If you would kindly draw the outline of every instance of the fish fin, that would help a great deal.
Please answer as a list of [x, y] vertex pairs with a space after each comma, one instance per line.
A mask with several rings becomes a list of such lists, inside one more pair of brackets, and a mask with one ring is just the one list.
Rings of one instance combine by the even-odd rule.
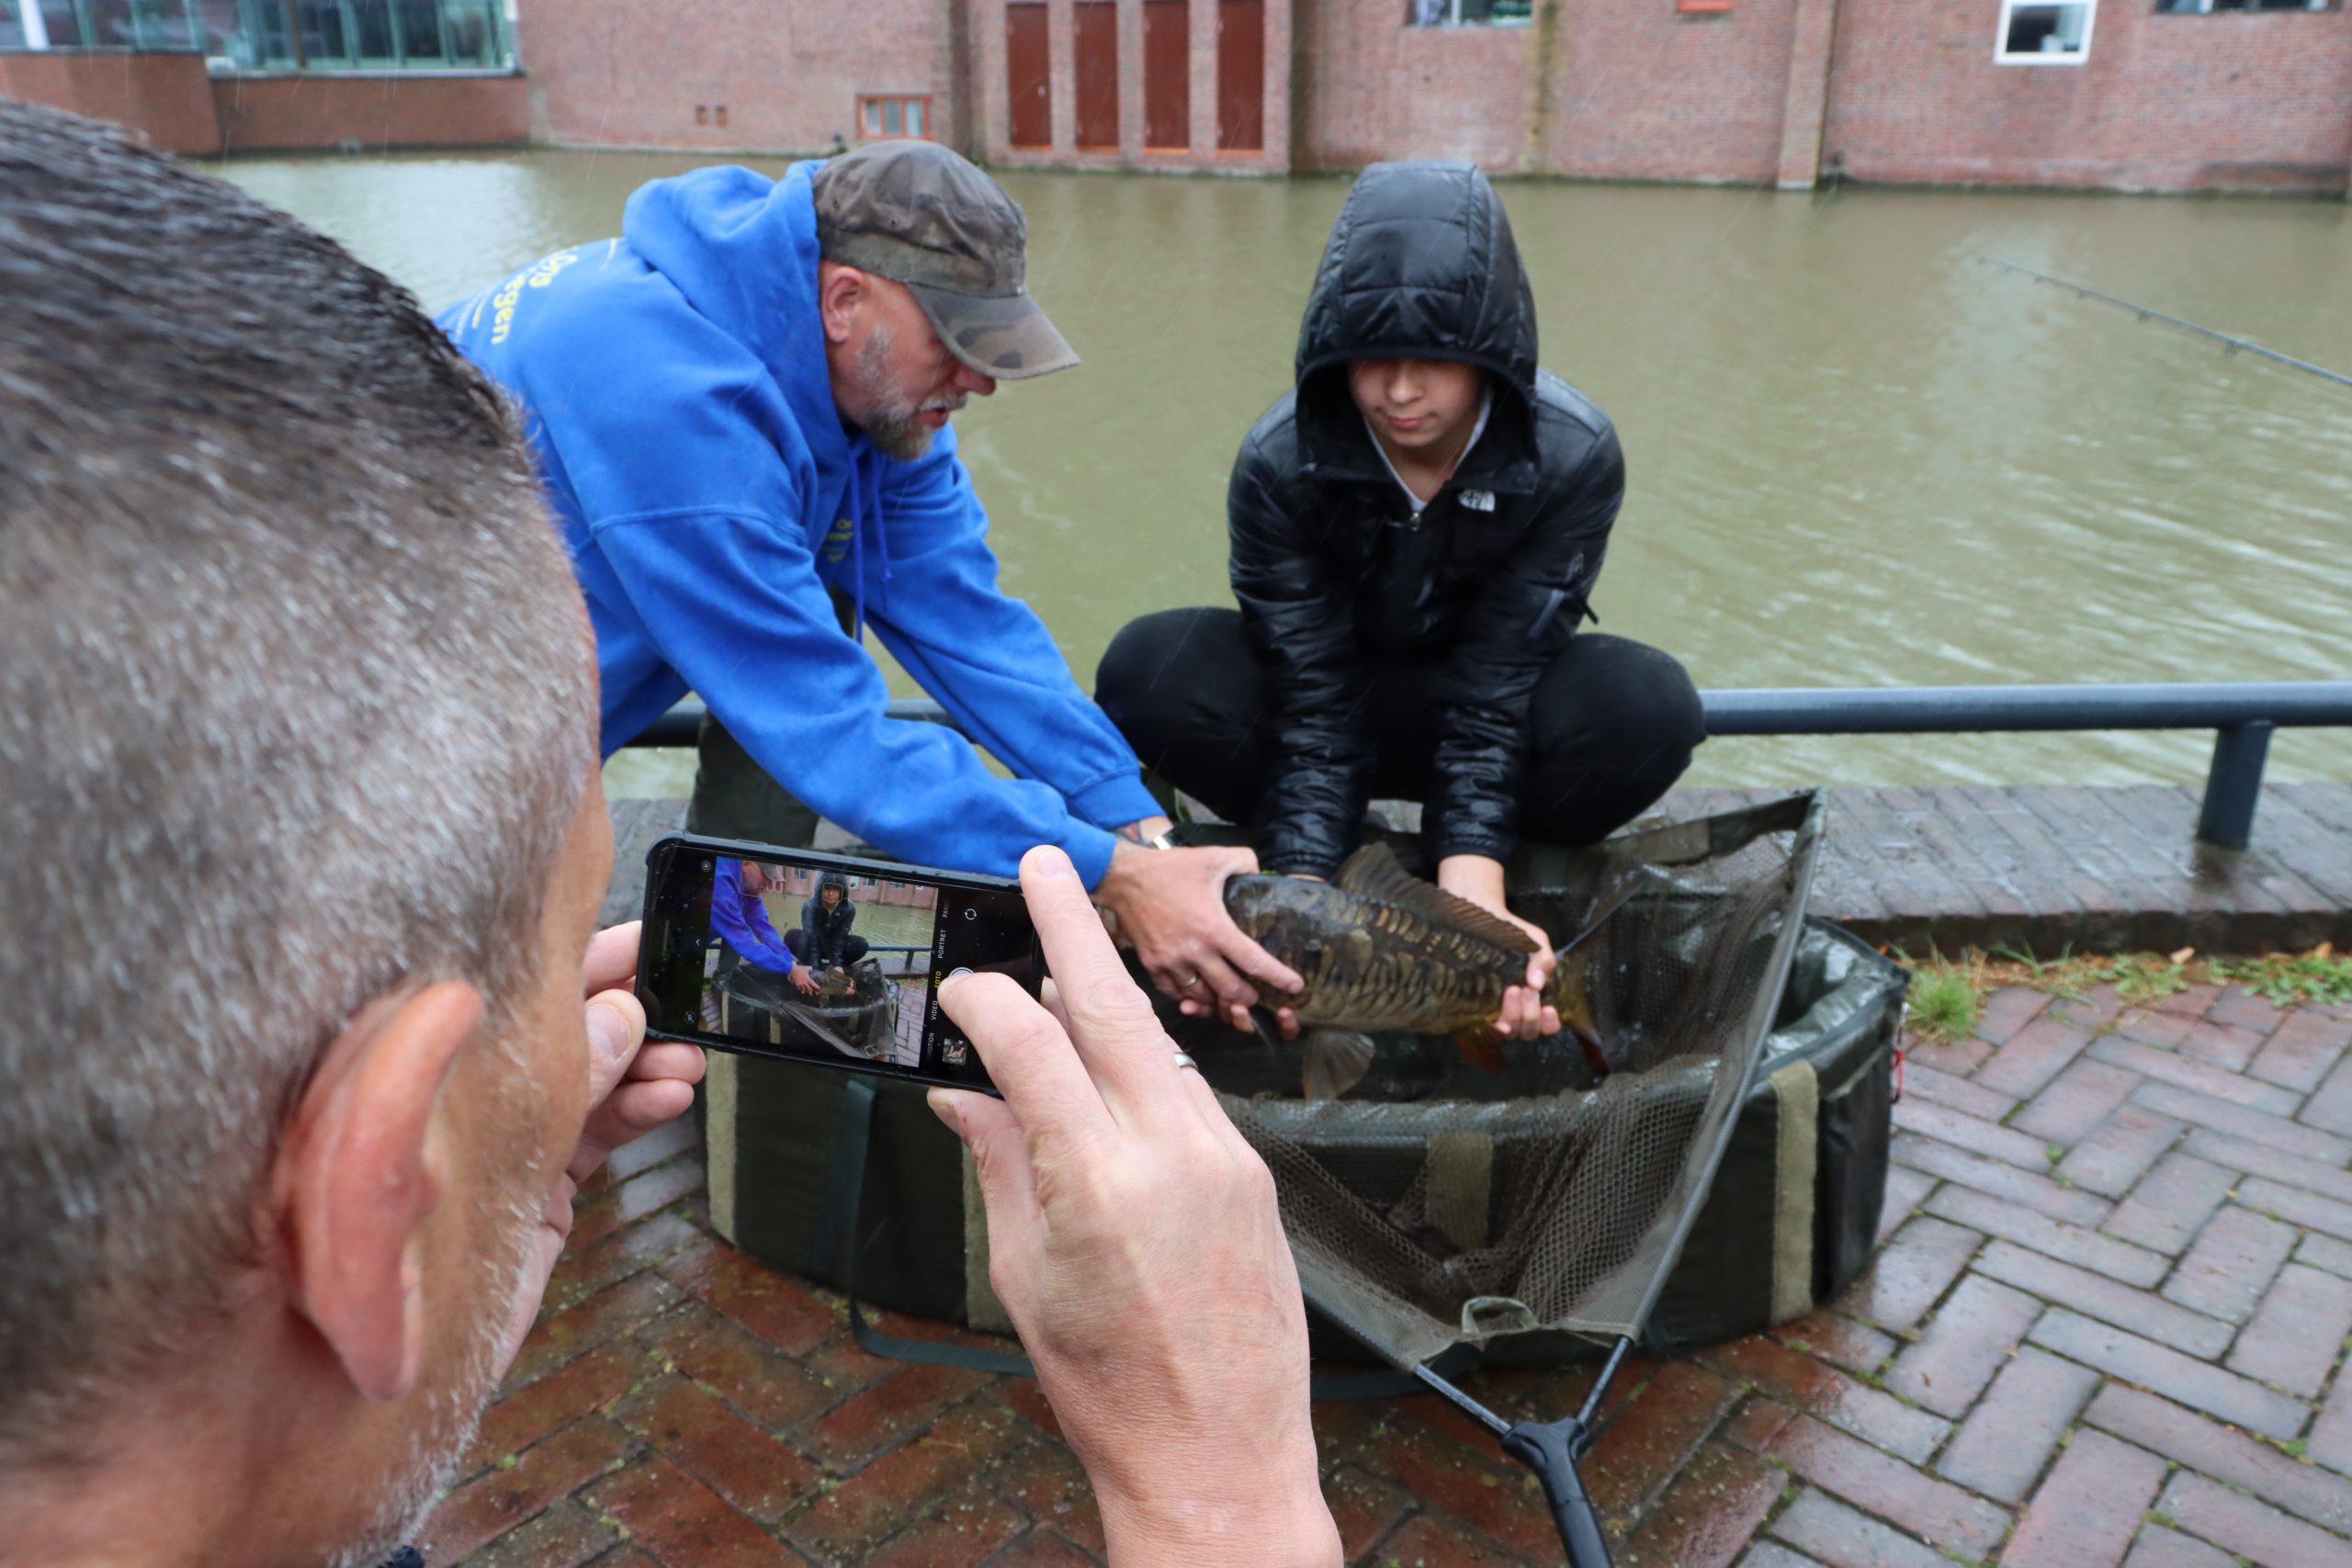
[[1587, 1064], [1593, 1073], [1596, 1081], [1608, 1077], [1613, 1069], [1597, 1035], [1588, 1029], [1571, 1023], [1566, 1026], [1578, 1043]]
[[1279, 1037], [1274, 1016], [1271, 1010], [1261, 1005], [1249, 1009], [1248, 1016], [1253, 1030], [1270, 1055], [1279, 1054]]
[[1503, 1037], [1490, 1027], [1481, 1026], [1458, 1032], [1453, 1038], [1464, 1057], [1486, 1072], [1499, 1072], [1505, 1067], [1506, 1060], [1501, 1043]]
[[1538, 944], [1524, 930], [1496, 914], [1408, 873], [1386, 844], [1374, 841], [1356, 852], [1341, 867], [1333, 884], [1340, 890], [1411, 911], [1432, 922], [1486, 941], [1510, 952], [1534, 952]]
[[1335, 1031], [1313, 1031], [1303, 1041], [1303, 1091], [1308, 1100], [1334, 1099], [1343, 1094], [1365, 1077], [1375, 1053], [1372, 1040], [1365, 1034]]

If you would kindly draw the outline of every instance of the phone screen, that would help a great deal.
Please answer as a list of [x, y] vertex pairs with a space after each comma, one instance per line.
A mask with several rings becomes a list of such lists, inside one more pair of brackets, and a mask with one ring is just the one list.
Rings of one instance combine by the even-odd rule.
[[820, 853], [681, 836], [659, 841], [650, 851], [638, 987], [651, 1032], [718, 1049], [803, 1060], [848, 1069], [993, 1091], [978, 1055], [937, 1004], [938, 983], [959, 971], [1003, 973], [1036, 994], [1042, 971], [1035, 933], [1017, 886], [992, 879]]

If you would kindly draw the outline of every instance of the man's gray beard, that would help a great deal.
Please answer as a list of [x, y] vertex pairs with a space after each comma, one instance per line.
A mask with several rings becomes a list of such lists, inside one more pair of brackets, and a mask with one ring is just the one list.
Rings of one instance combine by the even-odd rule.
[[516, 1193], [483, 1200], [481, 1206], [490, 1218], [497, 1253], [485, 1264], [490, 1280], [484, 1310], [468, 1327], [458, 1367], [449, 1384], [426, 1395], [424, 1419], [412, 1434], [407, 1453], [387, 1479], [370, 1521], [352, 1543], [326, 1561], [325, 1568], [379, 1568], [401, 1545], [413, 1542], [431, 1509], [447, 1490], [475, 1437], [481, 1416], [496, 1390], [500, 1361], [533, 1260], [530, 1240], [539, 1223], [542, 1204]]
[[936, 431], [920, 422], [922, 411], [932, 409], [951, 412], [963, 405], [963, 397], [932, 400], [918, 407], [890, 379], [888, 361], [896, 343], [887, 327], [877, 324], [870, 332], [854, 362], [854, 379], [861, 400], [870, 411], [859, 423], [876, 449], [893, 460], [912, 461], [927, 454]]

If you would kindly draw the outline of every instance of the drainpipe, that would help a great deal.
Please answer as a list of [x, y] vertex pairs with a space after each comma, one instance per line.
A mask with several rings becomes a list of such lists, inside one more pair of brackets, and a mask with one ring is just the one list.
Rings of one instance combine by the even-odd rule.
[[1799, 0], [1792, 42], [1784, 102], [1781, 143], [1776, 173], [1776, 186], [1781, 190], [1811, 190], [1816, 186], [1831, 73], [1838, 0]]
[[307, 69], [307, 62], [298, 11], [297, 0], [282, 0], [282, 9], [288, 34], [289, 51], [294, 69], [299, 71]]

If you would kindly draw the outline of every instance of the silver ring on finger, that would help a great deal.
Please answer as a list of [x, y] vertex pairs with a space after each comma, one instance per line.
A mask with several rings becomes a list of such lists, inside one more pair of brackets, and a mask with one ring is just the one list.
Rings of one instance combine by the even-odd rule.
[[1171, 1053], [1176, 1068], [1197, 1070], [1198, 1064], [1193, 1057], [1180, 1048]]

